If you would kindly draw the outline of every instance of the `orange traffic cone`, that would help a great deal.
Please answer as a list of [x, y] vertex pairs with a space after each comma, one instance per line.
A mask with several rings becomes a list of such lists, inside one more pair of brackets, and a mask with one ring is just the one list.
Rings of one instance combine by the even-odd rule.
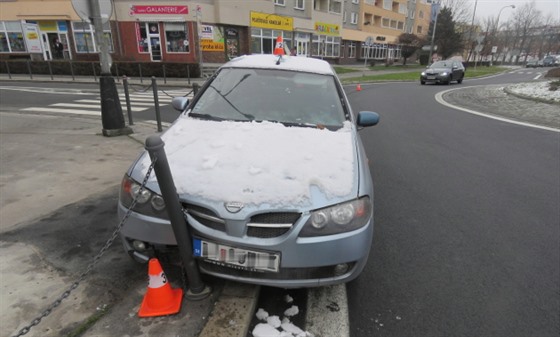
[[281, 55], [279, 56], [285, 55], [284, 45], [283, 42], [283, 38], [282, 36], [278, 36], [276, 42], [275, 48], [273, 54], [276, 55]]
[[183, 290], [181, 288], [177, 289], [172, 289], [159, 262], [156, 258], [149, 259], [149, 266], [148, 270], [149, 278], [148, 289], [145, 295], [138, 313], [139, 317], [148, 317], [168, 315], [178, 313], [180, 310], [183, 294]]
[[356, 91], [361, 91], [362, 89], [360, 84], [357, 84]]

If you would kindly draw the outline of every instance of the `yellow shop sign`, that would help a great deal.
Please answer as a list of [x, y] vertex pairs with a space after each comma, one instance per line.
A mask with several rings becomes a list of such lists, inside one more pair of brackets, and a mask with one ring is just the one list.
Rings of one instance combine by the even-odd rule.
[[316, 22], [315, 25], [315, 32], [320, 35], [324, 35], [339, 36], [340, 34], [340, 29], [339, 25], [333, 24], [324, 23], [320, 22]]
[[223, 41], [216, 42], [211, 39], [201, 39], [201, 44], [203, 52], [204, 51], [225, 51], [225, 49]]
[[270, 29], [284, 30], [293, 31], [293, 18], [271, 14], [252, 12], [250, 14], [251, 23], [251, 27], [254, 27]]

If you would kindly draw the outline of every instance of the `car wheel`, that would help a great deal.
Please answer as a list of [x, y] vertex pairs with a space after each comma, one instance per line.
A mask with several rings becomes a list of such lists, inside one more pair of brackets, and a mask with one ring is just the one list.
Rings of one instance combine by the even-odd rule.
[[420, 80], [421, 85], [425, 85], [427, 83], [423, 80]]
[[462, 77], [456, 81], [458, 82], [456, 83], [461, 84], [463, 81], [463, 77]]

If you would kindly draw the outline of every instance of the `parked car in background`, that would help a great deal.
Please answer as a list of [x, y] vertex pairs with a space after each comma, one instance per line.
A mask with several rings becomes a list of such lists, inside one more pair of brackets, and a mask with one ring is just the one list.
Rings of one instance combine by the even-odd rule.
[[557, 61], [558, 62], [556, 57], [552, 55], [550, 55], [543, 58], [543, 66], [547, 67], [551, 67], [557, 65]]
[[545, 60], [541, 59], [537, 61], [537, 67], [543, 67], [544, 65], [544, 61]]
[[[313, 287], [349, 282], [360, 274], [367, 262], [373, 237], [373, 185], [367, 157], [357, 130], [377, 124], [379, 115], [369, 110], [354, 114], [341, 84], [330, 64], [323, 60], [294, 56], [250, 55], [235, 58], [222, 66], [206, 83], [191, 103], [186, 97], [173, 98], [172, 106], [183, 113], [162, 136], [174, 182], [192, 238], [193, 254], [197, 259], [201, 272], [234, 281], [286, 288]], [[177, 250], [177, 244], [157, 182], [153, 176], [149, 179], [145, 190], [140, 192], [140, 185], [150, 165], [149, 155], [145, 151], [132, 165], [123, 179], [118, 209], [122, 217], [138, 195], [138, 202], [120, 233], [125, 248], [136, 260], [147, 261], [150, 257], [171, 254]]]
[[527, 61], [525, 67], [530, 68], [537, 68], [538, 66], [538, 60], [536, 59], [531, 60]]
[[436, 83], [450, 84], [451, 81], [455, 81], [460, 84], [463, 80], [465, 71], [465, 69], [463, 65], [460, 61], [448, 60], [446, 61], [437, 61], [432, 64], [425, 70], [421, 72], [420, 83], [423, 85], [429, 82]]

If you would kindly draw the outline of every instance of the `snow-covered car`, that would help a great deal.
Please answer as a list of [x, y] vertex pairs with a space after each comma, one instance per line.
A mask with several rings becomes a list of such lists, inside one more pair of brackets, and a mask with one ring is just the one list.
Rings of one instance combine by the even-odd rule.
[[[331, 66], [323, 60], [294, 56], [250, 55], [236, 58], [223, 65], [203, 86], [197, 96], [190, 102], [184, 97], [174, 98], [172, 105], [183, 113], [162, 136], [176, 189], [192, 236], [193, 252], [203, 273], [242, 282], [287, 288], [320, 286], [348, 282], [360, 274], [367, 262], [373, 235], [373, 185], [367, 157], [358, 133], [359, 129], [377, 124], [380, 116], [370, 110], [354, 114], [341, 84]], [[172, 254], [177, 244], [156, 179], [152, 176], [131, 215], [121, 230], [121, 237], [126, 250], [138, 260], [146, 261], [151, 257], [167, 253]], [[148, 153], [143, 153], [127, 172], [123, 180], [118, 209], [121, 217], [130, 205], [150, 164]]]
[[426, 70], [422, 71], [420, 75], [420, 83], [423, 85], [430, 82], [435, 83], [450, 84], [453, 80], [460, 84], [463, 80], [465, 71], [463, 64], [459, 61], [451, 60], [447, 60], [445, 61], [439, 61], [435, 62], [429, 66]]

